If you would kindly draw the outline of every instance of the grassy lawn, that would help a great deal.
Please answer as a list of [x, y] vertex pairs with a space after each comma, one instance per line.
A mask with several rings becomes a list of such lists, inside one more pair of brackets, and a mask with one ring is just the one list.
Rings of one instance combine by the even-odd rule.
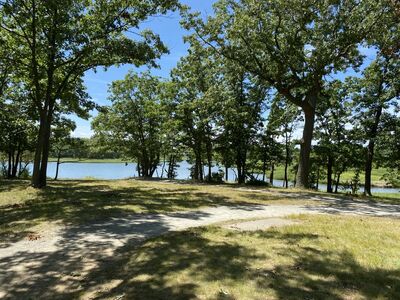
[[228, 186], [198, 185], [179, 183], [166, 183], [154, 181], [127, 180], [103, 181], [96, 180], [64, 181], [50, 182], [47, 188], [39, 191], [30, 187], [28, 181], [0, 181], [0, 240], [10, 242], [10, 236], [15, 240], [22, 238], [31, 232], [32, 227], [48, 222], [81, 223], [132, 213], [163, 213], [186, 210], [194, 210], [202, 207], [228, 205], [226, 206], [249, 204], [317, 204], [315, 201], [305, 199], [295, 199], [276, 194], [260, 193], [255, 190], [244, 190]]
[[119, 251], [114, 261], [101, 267], [88, 278], [88, 282], [101, 282], [97, 289], [95, 296], [104, 299], [114, 299], [121, 294], [127, 299], [398, 299], [400, 292], [400, 220], [385, 218], [325, 216], [295, 216], [301, 224], [263, 231], [249, 232], [230, 231], [216, 227], [199, 228], [167, 235], [149, 240], [139, 247], [127, 246]]
[[[382, 176], [388, 171], [384, 168], [373, 168], [371, 176], [371, 180], [373, 185], [378, 186], [385, 186], [386, 184], [384, 180], [382, 180]], [[355, 174], [354, 171], [350, 170], [345, 172], [341, 175], [340, 181], [342, 182], [351, 181]], [[283, 180], [284, 178], [284, 166], [277, 166], [274, 174], [276, 179]], [[360, 182], [364, 184], [364, 174], [363, 171], [360, 175]], [[289, 180], [293, 181], [294, 177], [294, 174], [290, 173], [289, 176]], [[325, 183], [326, 185], [326, 180], [320, 180], [320, 183]], [[291, 167], [289, 167], [289, 170], [291, 170]]]

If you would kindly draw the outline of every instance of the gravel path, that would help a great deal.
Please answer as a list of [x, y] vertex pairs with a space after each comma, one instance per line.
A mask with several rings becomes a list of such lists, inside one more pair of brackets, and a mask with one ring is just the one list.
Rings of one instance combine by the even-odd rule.
[[144, 239], [168, 232], [233, 220], [259, 218], [277, 218], [295, 214], [302, 214], [306, 213], [353, 214], [380, 216], [400, 217], [400, 206], [391, 205], [355, 202], [347, 200], [328, 197], [320, 200], [325, 202], [324, 206], [267, 205], [226, 206], [205, 208], [197, 211], [172, 213], [168, 214], [134, 215], [127, 217], [111, 219], [100, 223], [92, 223], [75, 227], [68, 227], [55, 224], [45, 230], [38, 230], [39, 239], [30, 241], [25, 239], [0, 248], [0, 299], [26, 299], [26, 295], [33, 299], [38, 298], [42, 299], [46, 298], [53, 299], [55, 294], [61, 295], [65, 291], [71, 292], [82, 288], [81, 283], [82, 279], [102, 262], [112, 259], [115, 255], [116, 250], [129, 243], [138, 244]]

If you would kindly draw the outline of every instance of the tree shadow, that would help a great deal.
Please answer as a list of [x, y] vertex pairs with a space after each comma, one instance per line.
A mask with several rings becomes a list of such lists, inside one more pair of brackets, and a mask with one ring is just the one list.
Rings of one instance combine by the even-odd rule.
[[[8, 293], [2, 296], [6, 299], [72, 299], [84, 296], [95, 299], [115, 299], [123, 295], [123, 299], [197, 299], [200, 285], [211, 284], [225, 280], [232, 282], [244, 282], [269, 292], [277, 299], [338, 299], [363, 297], [367, 299], [387, 298], [394, 299], [400, 294], [400, 270], [381, 269], [362, 266], [350, 252], [332, 249], [322, 250], [315, 246], [318, 240], [326, 237], [322, 235], [307, 233], [282, 233], [278, 231], [262, 231], [247, 233], [241, 233], [275, 245], [272, 251], [286, 260], [273, 261], [273, 267], [259, 268], [257, 262], [268, 260], [272, 253], [256, 251], [256, 247], [245, 246], [235, 241], [239, 234], [235, 232], [223, 231], [217, 228], [198, 228], [154, 238], [141, 245], [145, 237], [154, 236], [168, 230], [168, 224], [163, 223], [163, 219], [155, 217], [153, 226], [141, 227], [144, 222], [139, 220], [128, 228], [122, 223], [118, 229], [100, 223], [96, 228], [75, 227], [65, 231], [57, 245], [59, 249], [52, 253], [41, 253], [19, 252], [15, 255], [0, 259], [0, 285]], [[233, 295], [225, 295], [213, 290], [207, 297], [213, 299], [240, 299]], [[121, 246], [111, 244], [110, 238], [117, 233], [127, 239]], [[225, 237], [222, 239], [208, 238], [206, 233], [210, 233]], [[103, 238], [91, 240], [90, 233], [94, 231]]]
[[[107, 220], [113, 217], [122, 217], [139, 213], [155, 214], [172, 212], [184, 210], [194, 210], [206, 206], [237, 205], [241, 203], [232, 203], [228, 197], [202, 192], [196, 192], [189, 188], [180, 188], [169, 187], [165, 189], [147, 187], [115, 186], [104, 184], [100, 182], [83, 181], [79, 182], [72, 181], [70, 182], [53, 182], [45, 189], [37, 192], [37, 196], [23, 203], [4, 206], [0, 206], [0, 234], [2, 247], [18, 240], [18, 236], [25, 238], [23, 231], [30, 232], [29, 228], [41, 221], [60, 221], [65, 224], [72, 224], [93, 222], [101, 220]], [[21, 182], [15, 186], [11, 183], [10, 189], [15, 187], [19, 188]]]

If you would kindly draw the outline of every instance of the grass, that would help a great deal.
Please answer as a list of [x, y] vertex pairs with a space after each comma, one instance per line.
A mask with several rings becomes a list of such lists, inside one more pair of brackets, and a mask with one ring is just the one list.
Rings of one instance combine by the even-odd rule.
[[316, 201], [304, 199], [297, 199], [271, 193], [261, 193], [256, 190], [240, 189], [228, 186], [199, 185], [180, 183], [168, 183], [153, 181], [129, 180], [102, 181], [96, 180], [66, 181], [50, 181], [48, 187], [43, 190], [36, 190], [29, 186], [29, 181], [0, 181], [0, 240], [7, 243], [23, 238], [32, 231], [32, 227], [48, 222], [76, 223], [82, 223], [135, 213], [164, 213], [187, 210], [193, 210], [205, 207], [226, 205], [230, 206], [250, 204], [316, 204]]
[[[386, 182], [382, 179], [382, 177], [387, 171], [387, 169], [383, 168], [373, 168], [371, 176], [371, 181], [373, 186], [386, 186]], [[341, 174], [340, 182], [346, 182], [346, 181], [350, 182], [355, 175], [354, 171], [353, 170], [349, 170]], [[277, 166], [275, 170], [275, 172], [274, 177], [279, 180], [284, 180], [284, 166]], [[364, 174], [365, 173], [361, 172], [360, 177], [360, 183], [364, 184], [364, 178], [365, 180]], [[291, 173], [287, 176], [289, 176], [289, 180], [293, 180], [294, 176], [295, 175]], [[320, 183], [326, 184], [326, 179], [321, 179]], [[292, 167], [289, 167], [289, 171], [290, 171]]]
[[121, 248], [113, 261], [101, 267], [87, 278], [87, 282], [102, 282], [97, 286], [92, 286], [91, 291], [96, 290], [96, 297], [103, 299], [115, 299], [122, 294], [127, 299], [397, 299], [400, 294], [400, 220], [386, 218], [323, 216], [295, 216], [301, 225], [296, 225], [255, 232], [235, 232], [216, 227], [198, 228], [171, 234], [149, 240], [139, 247], [127, 246]]
[[370, 201], [378, 203], [395, 204], [400, 204], [400, 193], [376, 193], [371, 197], [360, 196], [360, 200], [361, 199], [365, 201]]
[[[172, 233], [145, 241], [141, 244], [129, 243], [120, 247], [105, 260], [99, 260], [95, 267], [86, 273], [79, 269], [79, 260], [85, 261], [85, 257], [74, 257], [74, 253], [82, 247], [67, 235], [64, 242], [58, 242], [64, 250], [47, 257], [23, 252], [11, 263], [1, 262], [14, 273], [20, 261], [32, 259], [36, 262], [31, 272], [39, 272], [25, 285], [33, 287], [32, 295], [39, 295], [51, 285], [71, 284], [71, 288], [53, 289], [52, 299], [196, 299], [394, 299], [400, 294], [400, 219], [351, 216], [303, 215], [291, 217], [299, 224], [264, 231], [248, 232], [229, 231], [216, 225]], [[307, 204], [318, 205], [322, 202], [307, 200], [312, 196], [323, 196], [328, 194], [317, 192], [293, 190], [255, 188], [232, 185], [208, 185], [179, 182], [169, 182], [130, 180], [102, 181], [92, 180], [51, 182], [46, 189], [39, 191], [32, 189], [27, 181], [0, 181], [0, 249], [7, 247], [20, 240], [25, 239], [40, 226], [50, 226], [55, 222], [77, 225], [96, 220], [106, 221], [110, 217], [136, 213], [164, 213], [222, 205], [233, 206], [251, 204]], [[366, 198], [370, 201], [400, 204], [400, 194], [389, 194], [380, 197]], [[51, 277], [54, 281], [39, 284], [41, 275], [59, 268], [64, 270], [65, 275]], [[17, 288], [12, 293], [21, 295], [25, 292]], [[101, 243], [90, 251], [100, 251]]]

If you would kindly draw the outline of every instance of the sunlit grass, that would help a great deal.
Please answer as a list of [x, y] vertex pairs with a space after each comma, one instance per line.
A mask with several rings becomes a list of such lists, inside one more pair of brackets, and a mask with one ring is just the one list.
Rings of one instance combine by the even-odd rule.
[[248, 232], [229, 231], [216, 227], [199, 228], [171, 234], [150, 240], [137, 248], [130, 246], [120, 250], [117, 259], [91, 275], [104, 287], [110, 282], [119, 282], [105, 292], [99, 292], [98, 296], [103, 299], [112, 299], [122, 294], [128, 299], [395, 299], [400, 293], [400, 220], [384, 218], [325, 216], [295, 216], [301, 224], [266, 231]]
[[200, 209], [204, 207], [258, 204], [310, 204], [319, 205], [316, 201], [309, 200], [305, 197], [301, 199], [292, 198], [272, 193], [263, 193], [247, 189], [239, 189], [229, 185], [222, 186], [180, 183], [169, 183], [153, 181], [129, 180], [102, 181], [96, 180], [64, 181], [50, 181], [48, 187], [42, 190], [37, 190], [29, 186], [29, 181], [0, 181], [0, 232], [2, 239], [7, 240], [7, 236], [29, 231], [31, 227], [44, 222], [83, 223], [96, 220], [102, 220], [112, 217], [117, 217], [135, 213], [165, 213], [179, 211]]

